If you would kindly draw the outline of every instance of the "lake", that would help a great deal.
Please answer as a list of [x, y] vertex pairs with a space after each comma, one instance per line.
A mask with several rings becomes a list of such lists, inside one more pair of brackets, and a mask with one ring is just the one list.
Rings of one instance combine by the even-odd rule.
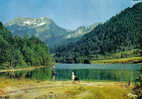
[[141, 65], [135, 64], [56, 64], [56, 74], [57, 72], [56, 79], [59, 80], [71, 80], [71, 75], [73, 71], [80, 79], [81, 80], [89, 80], [93, 81], [94, 79], [94, 81], [99, 80], [105, 80], [118, 81], [122, 81], [135, 80], [138, 76], [139, 74], [140, 76], [140, 71], [138, 71], [142, 68]]
[[[142, 67], [142, 65], [136, 64], [57, 64], [55, 65], [56, 69], [56, 80], [71, 80], [71, 76], [73, 71], [77, 77], [78, 76], [81, 79], [79, 80], [96, 81], [127, 81], [132, 80], [134, 81], [140, 74], [140, 70]], [[23, 71], [17, 72], [15, 73], [15, 77], [24, 77], [32, 79], [43, 80], [51, 80], [51, 68], [41, 68], [43, 69], [38, 69], [31, 71]], [[0, 75], [10, 75], [10, 73], [1, 73]]]

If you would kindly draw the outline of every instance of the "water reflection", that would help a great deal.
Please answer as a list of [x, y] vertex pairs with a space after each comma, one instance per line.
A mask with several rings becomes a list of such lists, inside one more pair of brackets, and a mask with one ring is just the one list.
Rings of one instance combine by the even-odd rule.
[[[56, 64], [56, 80], [71, 80], [71, 76], [72, 72], [76, 72], [75, 73], [80, 79], [81, 80], [107, 80], [118, 81], [122, 81], [135, 80], [136, 78], [140, 73], [141, 65], [135, 64], [90, 64], [92, 65], [88, 64]], [[41, 80], [51, 80], [51, 68], [44, 68], [40, 69], [36, 69], [32, 71], [25, 71], [15, 72], [15, 74], [14, 76], [18, 78], [20, 77], [24, 77], [32, 79]], [[5, 75], [9, 76], [11, 74], [9, 73], [1, 73], [0, 75]]]

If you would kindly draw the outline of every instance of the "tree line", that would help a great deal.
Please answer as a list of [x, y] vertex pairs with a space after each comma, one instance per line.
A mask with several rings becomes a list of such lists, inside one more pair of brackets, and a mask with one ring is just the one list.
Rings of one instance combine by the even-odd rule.
[[38, 37], [32, 36], [33, 37], [26, 36], [22, 38], [23, 37], [17, 36], [19, 35], [13, 36], [12, 34], [8, 29], [4, 27], [4, 26], [0, 21], [0, 67], [1, 69], [10, 68], [26, 67], [29, 66], [47, 66], [52, 65], [53, 61], [54, 61], [49, 52], [48, 46], [42, 41], [37, 38]]

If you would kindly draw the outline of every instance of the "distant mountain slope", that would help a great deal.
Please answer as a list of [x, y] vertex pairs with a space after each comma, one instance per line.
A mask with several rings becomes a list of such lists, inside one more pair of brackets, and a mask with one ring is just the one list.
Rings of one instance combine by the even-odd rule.
[[[142, 49], [142, 3], [138, 3], [131, 8], [128, 8], [123, 11], [119, 14], [113, 17], [109, 20], [103, 24], [99, 25], [93, 30], [89, 33], [85, 35], [78, 41], [74, 43], [71, 43], [67, 46], [63, 46], [56, 49], [56, 53], [55, 57], [57, 62], [68, 63], [82, 63], [85, 61], [87, 62], [92, 59], [98, 59], [103, 57], [104, 58], [108, 56], [111, 56], [111, 54], [120, 53], [124, 51], [129, 51], [135, 49]], [[130, 56], [122, 55], [119, 57], [128, 57]]]
[[[26, 36], [27, 35], [31, 36], [33, 35], [40, 38], [42, 40], [48, 43], [49, 47], [50, 45], [54, 45], [54, 43], [58, 43], [61, 39], [61, 37], [63, 37], [67, 32], [67, 30], [66, 30], [62, 28], [61, 28], [54, 23], [51, 19], [40, 17], [42, 18], [37, 19], [29, 18], [17, 18], [7, 23], [6, 26], [9, 30], [11, 30], [14, 35]], [[52, 39], [52, 44], [50, 43], [51, 41]]]
[[10, 30], [11, 30], [14, 35], [18, 35], [23, 36], [27, 35], [31, 36], [33, 35], [40, 38], [43, 41], [47, 43], [49, 47], [53, 47], [61, 45], [66, 44], [71, 41], [77, 39], [77, 40], [83, 35], [91, 31], [97, 24], [89, 25], [91, 26], [85, 27], [83, 26], [78, 28], [77, 30], [71, 31], [64, 29], [58, 26], [50, 19], [46, 17], [42, 17], [40, 18], [16, 18], [7, 23], [6, 22], [6, 27]]

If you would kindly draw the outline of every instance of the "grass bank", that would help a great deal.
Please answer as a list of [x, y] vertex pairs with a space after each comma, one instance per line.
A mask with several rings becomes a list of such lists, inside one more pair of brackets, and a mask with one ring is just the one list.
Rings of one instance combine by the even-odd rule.
[[128, 63], [132, 64], [135, 63], [142, 64], [142, 57], [133, 57], [129, 58], [125, 58], [111, 59], [97, 60], [91, 60], [91, 63], [94, 64], [112, 64], [117, 63], [120, 64], [118, 63], [126, 64], [130, 64]]
[[[22, 78], [24, 79], [14, 79], [0, 78], [1, 79], [0, 84], [0, 94], [7, 94], [12, 92], [16, 93], [21, 92], [24, 99], [32, 99], [39, 98], [46, 95], [51, 94], [59, 97], [56, 99], [111, 99], [130, 99], [127, 97], [128, 93], [132, 92], [131, 88], [128, 88], [127, 83], [121, 82], [94, 82], [82, 81], [79, 83], [74, 84], [70, 81], [45, 81], [29, 80]], [[2, 91], [4, 92], [6, 93], [2, 93]]]

